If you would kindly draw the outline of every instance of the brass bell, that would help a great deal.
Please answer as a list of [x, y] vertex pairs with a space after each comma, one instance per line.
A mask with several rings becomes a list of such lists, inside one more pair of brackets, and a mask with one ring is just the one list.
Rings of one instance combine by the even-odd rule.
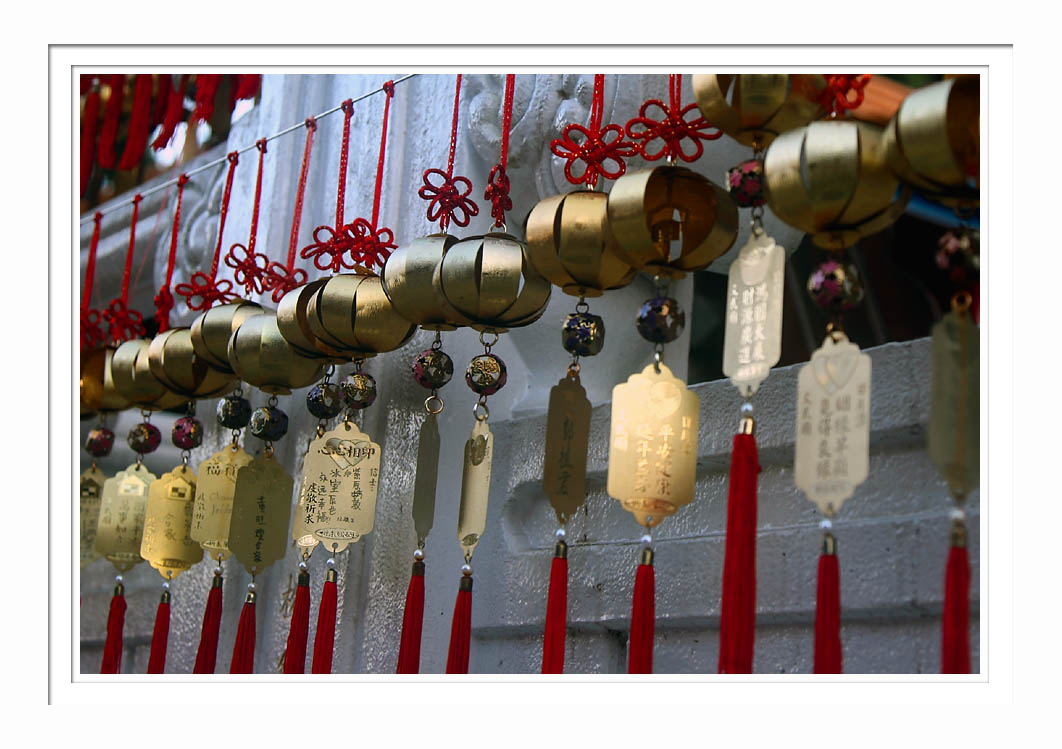
[[765, 148], [781, 133], [803, 126], [825, 114], [825, 110], [817, 101], [826, 86], [826, 78], [818, 74], [787, 75], [783, 74], [697, 74], [692, 77], [692, 87], [700, 111], [712, 124], [744, 145]]
[[612, 233], [607, 214], [608, 195], [602, 192], [590, 191], [575, 191], [566, 194], [553, 196], [540, 201], [530, 213], [527, 225], [527, 244], [529, 257], [536, 270], [566, 293], [575, 296], [597, 297], [607, 290], [627, 286], [638, 272], [620, 256], [621, 251]]
[[313, 334], [308, 317], [308, 310], [311, 301], [317, 293], [328, 281], [330, 277], [324, 277], [295, 288], [284, 295], [280, 302], [276, 313], [278, 326], [284, 338], [302, 355], [311, 358], [321, 358], [335, 364], [345, 363], [346, 358], [341, 351], [327, 345]]
[[979, 199], [978, 182], [980, 141], [979, 122], [980, 108], [978, 75], [965, 75], [936, 83], [910, 93], [887, 125], [884, 134], [887, 163], [898, 178], [937, 201], [950, 205], [976, 205]]
[[80, 366], [80, 405], [82, 413], [103, 412], [114, 412], [129, 408], [130, 402], [116, 389], [112, 372], [112, 359], [115, 349], [112, 345], [91, 350], [82, 356]]
[[868, 123], [844, 120], [821, 121], [780, 135], [765, 153], [764, 163], [768, 206], [782, 221], [811, 235], [814, 242], [827, 249], [840, 250], [855, 244], [860, 238], [874, 234], [892, 223], [902, 214], [910, 194], [909, 190], [899, 190], [900, 184], [886, 163], [884, 141], [881, 128]]
[[491, 232], [485, 235], [466, 238], [452, 245], [444, 255], [440, 269], [441, 287], [447, 301], [462, 315], [471, 321], [471, 327], [482, 332], [503, 332], [510, 328], [528, 325], [538, 319], [545, 311], [551, 292], [551, 285], [532, 265], [526, 245], [510, 235], [502, 232]]
[[288, 394], [292, 390], [308, 386], [318, 380], [324, 372], [322, 360], [303, 356], [281, 336], [275, 313], [264, 310], [261, 314], [256, 314], [245, 319], [232, 335], [228, 344], [228, 358], [232, 368], [239, 379], [272, 394]]
[[111, 371], [115, 386], [119, 393], [136, 407], [149, 410], [174, 408], [185, 403], [188, 397], [172, 392], [150, 369], [149, 354], [150, 341], [144, 339], [134, 339], [120, 344], [114, 351], [111, 362]]
[[232, 375], [233, 371], [228, 356], [228, 342], [233, 333], [250, 317], [261, 314], [266, 311], [256, 303], [243, 300], [239, 300], [231, 303], [216, 306], [203, 312], [194, 319], [190, 328], [191, 341], [195, 352], [207, 364], [222, 373]]
[[380, 277], [361, 274], [341, 274], [329, 278], [308, 300], [306, 315], [309, 328], [315, 338], [331, 349], [339, 352], [347, 359], [361, 359], [397, 349], [406, 343], [416, 330], [416, 326], [396, 312], [384, 291]]
[[[607, 200], [608, 218], [618, 245], [618, 254], [631, 265], [654, 275], [681, 278], [688, 272], [703, 269], [731, 247], [738, 234], [738, 208], [726, 191], [699, 174], [684, 167], [665, 165], [625, 175], [615, 182]], [[672, 240], [682, 240], [677, 256], [671, 248]]]
[[403, 317], [427, 330], [454, 330], [462, 326], [470, 325], [472, 321], [460, 314], [448, 301], [442, 290], [441, 273], [443, 258], [453, 245], [459, 242], [459, 238], [443, 233], [438, 233], [416, 239], [407, 245], [398, 248], [388, 257], [383, 269], [381, 278], [384, 291], [397, 312]]
[[171, 391], [191, 399], [218, 397], [232, 390], [236, 384], [235, 378], [210, 367], [195, 353], [189, 328], [180, 327], [169, 329], [155, 336], [148, 347], [148, 361], [151, 372]]

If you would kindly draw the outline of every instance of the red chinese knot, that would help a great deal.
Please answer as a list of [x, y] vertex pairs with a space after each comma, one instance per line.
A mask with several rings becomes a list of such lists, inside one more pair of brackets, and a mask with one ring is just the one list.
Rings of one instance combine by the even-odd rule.
[[[701, 141], [719, 139], [724, 131], [714, 128], [708, 120], [701, 115], [695, 102], [683, 107], [681, 103], [681, 75], [674, 74], [669, 76], [669, 102], [667, 106], [659, 99], [648, 99], [639, 110], [639, 116], [628, 121], [626, 128], [627, 136], [638, 142], [637, 151], [646, 161], [654, 161], [664, 157], [670, 160], [680, 159], [688, 163], [695, 161], [703, 155], [703, 145]], [[687, 141], [693, 144], [690, 151], [684, 150], [683, 145]], [[658, 116], [651, 116], [656, 110], [660, 110]], [[696, 112], [695, 118], [687, 116], [692, 112]]]

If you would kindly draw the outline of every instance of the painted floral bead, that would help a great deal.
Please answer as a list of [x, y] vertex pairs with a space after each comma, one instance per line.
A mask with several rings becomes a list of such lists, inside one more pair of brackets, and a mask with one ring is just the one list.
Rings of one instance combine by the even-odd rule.
[[310, 413], [318, 419], [330, 419], [336, 416], [342, 411], [344, 399], [342, 388], [337, 384], [329, 382], [316, 385], [308, 391], [306, 398], [306, 406]]
[[252, 410], [248, 399], [238, 395], [231, 395], [219, 400], [217, 407], [217, 419], [220, 426], [229, 429], [243, 429], [249, 422]]
[[473, 391], [480, 395], [487, 396], [494, 394], [506, 384], [507, 378], [507, 371], [503, 360], [493, 354], [482, 354], [473, 358], [466, 371], [466, 383]]
[[161, 432], [157, 427], [149, 423], [139, 423], [130, 430], [127, 437], [127, 441], [130, 447], [138, 454], [145, 454], [153, 452], [158, 448], [161, 442]]
[[863, 300], [863, 286], [857, 270], [853, 265], [830, 259], [819, 265], [809, 277], [807, 285], [808, 292], [815, 304], [827, 312], [842, 312], [852, 309]]
[[425, 388], [430, 389], [440, 388], [447, 384], [451, 379], [454, 371], [452, 359], [443, 351], [435, 349], [429, 349], [419, 353], [412, 363], [412, 371], [416, 382]]
[[105, 427], [96, 427], [89, 431], [86, 441], [85, 448], [93, 457], [101, 458], [109, 455], [113, 447], [115, 436], [113, 431]]
[[274, 406], [266, 406], [255, 409], [250, 419], [249, 428], [252, 435], [264, 441], [270, 442], [278, 440], [285, 435], [288, 429], [288, 417], [282, 410]]
[[377, 396], [377, 386], [374, 378], [370, 374], [357, 372], [350, 375], [341, 385], [345, 403], [348, 408], [358, 410], [366, 408], [374, 402]]
[[750, 159], [728, 170], [727, 179], [728, 190], [730, 195], [740, 207], [756, 207], [764, 205], [766, 201], [764, 190], [764, 174], [763, 163], [758, 159]]
[[605, 336], [605, 328], [603, 320], [600, 316], [588, 313], [581, 312], [568, 314], [562, 329], [562, 344], [566, 351], [576, 356], [592, 356], [597, 354], [602, 350]]
[[191, 450], [201, 445], [203, 436], [203, 427], [201, 422], [195, 417], [186, 416], [176, 420], [172, 428], [171, 437], [174, 445], [183, 450]]
[[646, 301], [642, 306], [638, 314], [636, 322], [639, 334], [648, 341], [655, 343], [667, 343], [676, 340], [681, 334], [684, 328], [685, 320], [685, 315], [674, 298], [666, 297], [656, 297]]

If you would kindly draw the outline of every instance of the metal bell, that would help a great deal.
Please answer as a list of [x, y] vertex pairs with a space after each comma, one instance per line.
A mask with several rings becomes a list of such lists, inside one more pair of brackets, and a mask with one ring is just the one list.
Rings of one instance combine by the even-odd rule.
[[693, 90], [700, 111], [711, 123], [744, 145], [766, 147], [781, 133], [803, 126], [826, 113], [817, 100], [826, 86], [826, 78], [818, 74], [787, 75], [783, 74], [699, 74], [692, 77]]

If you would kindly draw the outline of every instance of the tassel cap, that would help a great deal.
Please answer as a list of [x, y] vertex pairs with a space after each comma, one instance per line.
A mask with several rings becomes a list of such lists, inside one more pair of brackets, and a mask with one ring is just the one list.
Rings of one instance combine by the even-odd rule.
[[967, 531], [963, 520], [954, 520], [950, 535], [950, 543], [952, 547], [959, 548], [966, 548], [967, 544]]
[[424, 562], [420, 560], [413, 561], [412, 567], [411, 574], [415, 576], [425, 576], [425, 566]]
[[333, 568], [329, 568], [326, 573], [326, 581], [329, 582], [336, 583], [338, 578], [337, 571]]
[[558, 540], [555, 546], [553, 557], [557, 558], [567, 559], [568, 547], [564, 540]]
[[255, 604], [256, 600], [256, 592], [252, 590], [249, 590], [246, 595], [245, 599], [245, 603], [251, 604]]
[[466, 591], [471, 592], [473, 587], [473, 580], [471, 576], [463, 576], [460, 580], [459, 587], [459, 591]]
[[644, 547], [641, 552], [640, 563], [646, 565], [652, 566], [654, 559], [654, 554], [653, 549], [649, 547]]
[[822, 554], [827, 555], [835, 555], [837, 546], [836, 540], [832, 533], [826, 532], [823, 537], [822, 550]]

